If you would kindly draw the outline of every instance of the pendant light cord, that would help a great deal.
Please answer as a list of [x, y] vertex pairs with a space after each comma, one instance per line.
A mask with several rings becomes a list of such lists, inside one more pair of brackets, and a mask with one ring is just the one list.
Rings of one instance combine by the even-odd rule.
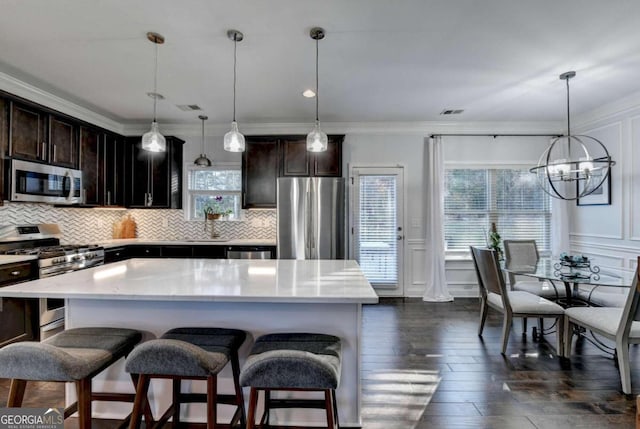
[[318, 69], [319, 57], [318, 50], [319, 50], [318, 46], [319, 41], [316, 37], [315, 43], [316, 41], [316, 93], [316, 121], [319, 121], [319, 112], [318, 114], [319, 108], [319, 76]]
[[154, 80], [154, 89], [153, 98], [154, 102], [153, 117], [153, 122], [156, 122], [156, 118], [157, 90], [157, 85], [158, 63], [158, 44], [159, 43], [155, 42], [155, 59]]
[[233, 85], [233, 122], [237, 121], [236, 120], [236, 93], [237, 71], [237, 36], [234, 36], [234, 62]]
[[205, 152], [205, 138], [204, 121], [206, 120], [202, 119], [202, 154], [206, 153]]
[[571, 138], [570, 125], [570, 104], [569, 85], [569, 79], [566, 79], [567, 97], [567, 136]]

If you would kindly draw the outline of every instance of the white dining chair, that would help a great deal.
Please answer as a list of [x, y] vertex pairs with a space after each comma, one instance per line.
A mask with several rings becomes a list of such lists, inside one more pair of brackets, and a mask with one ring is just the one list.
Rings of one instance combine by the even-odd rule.
[[[539, 254], [535, 240], [515, 240], [507, 239], [503, 241], [505, 253], [505, 262], [512, 266], [535, 266], [539, 259]], [[551, 300], [555, 300], [566, 297], [566, 291], [564, 287], [557, 288], [553, 282], [546, 280], [542, 281], [536, 280], [526, 280], [516, 277], [516, 274], [510, 272], [508, 275], [509, 283], [512, 290], [526, 291], [543, 297]]]
[[524, 291], [511, 291], [507, 289], [499, 264], [498, 257], [494, 250], [478, 248], [471, 246], [471, 252], [481, 293], [481, 314], [478, 335], [482, 337], [482, 334], [489, 307], [503, 314], [502, 341], [501, 353], [505, 355], [513, 318], [518, 317], [524, 318], [529, 317], [542, 317], [555, 318], [557, 322], [557, 335], [556, 350], [558, 355], [562, 357], [563, 349], [563, 337], [564, 309], [556, 303], [534, 294]]
[[631, 383], [629, 357], [629, 344], [640, 344], [640, 291], [638, 290], [640, 273], [640, 257], [638, 257], [638, 263], [631, 288], [628, 294], [624, 307], [573, 307], [565, 310], [565, 349], [564, 354], [568, 359], [571, 355], [572, 337], [576, 330], [583, 328], [588, 331], [614, 342], [621, 382], [622, 390], [625, 394], [631, 394]]

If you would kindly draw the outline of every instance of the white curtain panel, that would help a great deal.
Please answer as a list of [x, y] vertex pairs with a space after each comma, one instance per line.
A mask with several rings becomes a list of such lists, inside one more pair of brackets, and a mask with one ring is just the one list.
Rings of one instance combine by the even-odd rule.
[[446, 302], [453, 301], [453, 297], [449, 293], [445, 275], [444, 217], [444, 183], [445, 175], [442, 139], [439, 135], [426, 140], [424, 154], [425, 183], [424, 210], [426, 223], [425, 228], [425, 290], [422, 301], [435, 302]]
[[572, 201], [568, 201], [555, 198], [552, 198], [551, 207], [551, 248], [552, 256], [557, 257], [563, 252], [570, 253], [569, 224], [569, 203], [576, 204]]

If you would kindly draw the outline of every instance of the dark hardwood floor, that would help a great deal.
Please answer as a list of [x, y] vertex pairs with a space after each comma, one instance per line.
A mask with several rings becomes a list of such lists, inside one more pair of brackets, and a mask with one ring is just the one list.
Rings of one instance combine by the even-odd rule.
[[[363, 394], [363, 420], [365, 429], [504, 428], [512, 429], [599, 428], [633, 428], [635, 424], [635, 396], [621, 394], [619, 376], [613, 360], [584, 340], [574, 345], [574, 354], [570, 362], [559, 360], [555, 354], [553, 334], [548, 336], [548, 341], [534, 342], [530, 330], [526, 339], [522, 338], [520, 319], [514, 323], [506, 357], [500, 354], [501, 316], [491, 310], [482, 339], [477, 336], [479, 309], [478, 299], [457, 299], [451, 303], [425, 303], [418, 299], [382, 299], [379, 305], [365, 306], [363, 313], [363, 355], [362, 372]], [[63, 390], [60, 384], [41, 383], [27, 389], [25, 406], [63, 406]], [[633, 393], [640, 393], [640, 348], [631, 346]], [[8, 380], [0, 380], [0, 401], [5, 402], [8, 394]], [[95, 427], [116, 427], [115, 422], [95, 422]], [[75, 426], [72, 419], [67, 427]]]

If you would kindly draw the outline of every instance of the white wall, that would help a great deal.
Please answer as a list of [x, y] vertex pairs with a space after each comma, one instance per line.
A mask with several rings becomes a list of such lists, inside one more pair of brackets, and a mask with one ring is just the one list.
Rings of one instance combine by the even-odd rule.
[[611, 188], [611, 205], [591, 206], [577, 206], [572, 204], [570, 210], [571, 227], [570, 232], [571, 248], [572, 252], [581, 253], [593, 258], [595, 264], [603, 268], [609, 267], [635, 270], [637, 258], [640, 254], [640, 99], [633, 107], [617, 113], [613, 107], [609, 114], [601, 113], [601, 117], [583, 122], [576, 131], [597, 138], [605, 144], [616, 164], [612, 169]]

